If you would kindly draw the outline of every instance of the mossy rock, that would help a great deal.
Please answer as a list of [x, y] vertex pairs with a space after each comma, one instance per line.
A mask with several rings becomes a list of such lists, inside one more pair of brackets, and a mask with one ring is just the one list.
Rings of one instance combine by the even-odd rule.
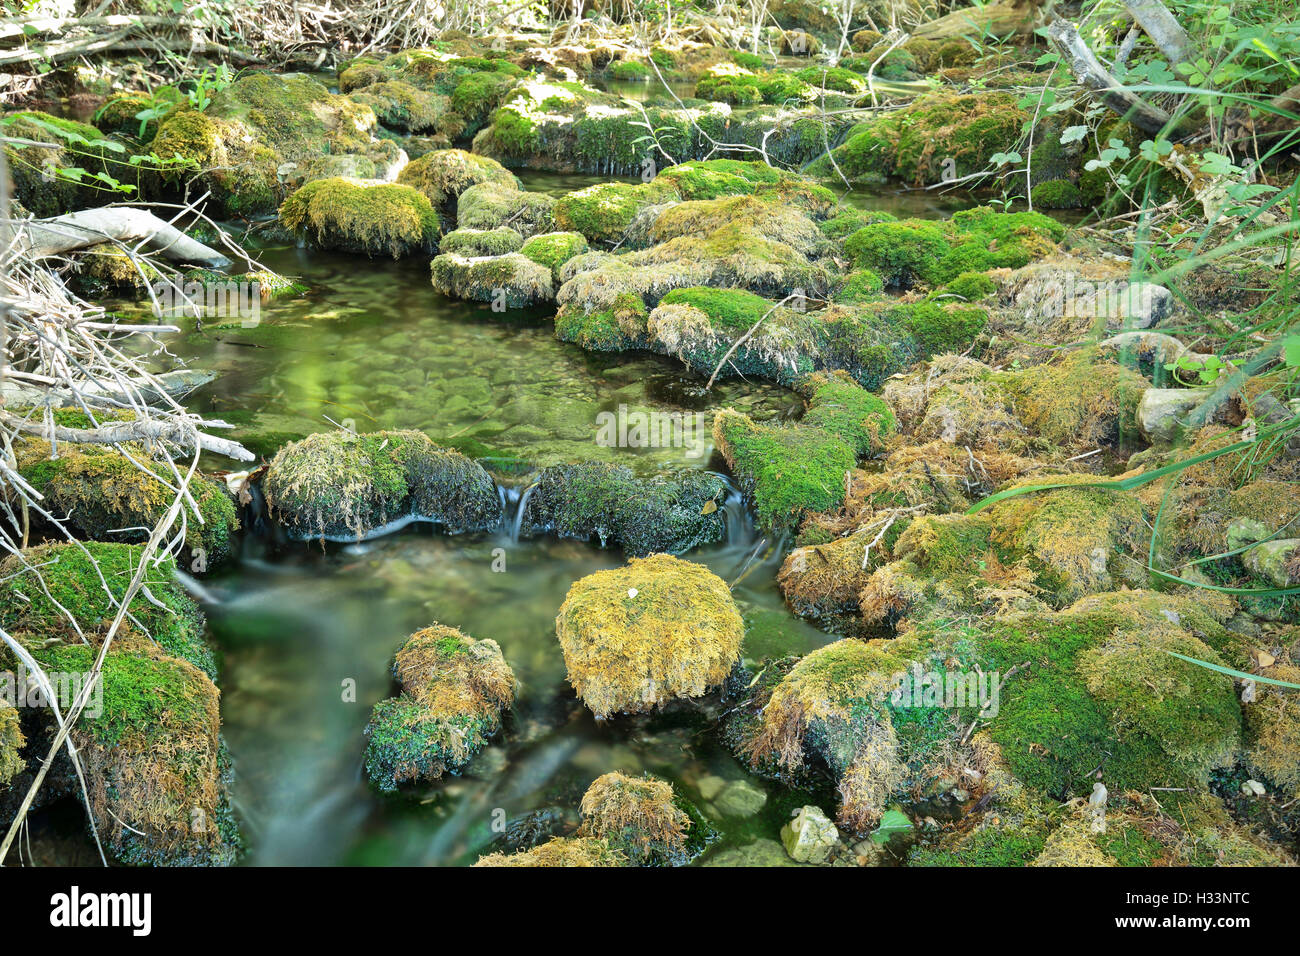
[[76, 259], [76, 271], [70, 277], [70, 281], [79, 292], [92, 298], [114, 293], [121, 294], [141, 293], [152, 287], [162, 279], [162, 274], [146, 260], [132, 255], [115, 243], [102, 243], [86, 248]]
[[459, 227], [484, 230], [505, 227], [511, 228], [525, 238], [554, 231], [553, 208], [556, 200], [547, 194], [508, 188], [496, 183], [485, 183], [467, 188], [460, 195], [457, 207], [457, 223]]
[[439, 252], [471, 258], [502, 255], [520, 250], [524, 243], [523, 238], [514, 230], [504, 226], [493, 229], [475, 229], [459, 228], [443, 235], [439, 242]]
[[[228, 865], [234, 863], [243, 847], [227, 794], [228, 766], [219, 734], [218, 691], [206, 674], [188, 662], [167, 656], [143, 639], [108, 653], [102, 671], [102, 709], [93, 717], [87, 712], [71, 733], [89, 784], [90, 804], [103, 845], [118, 862], [133, 865]], [[84, 644], [62, 644], [35, 654], [46, 671], [83, 674], [91, 672], [98, 649]]]
[[591, 186], [565, 194], [556, 201], [554, 211], [556, 225], [561, 230], [579, 233], [592, 243], [616, 243], [621, 240], [635, 217], [646, 207], [676, 201], [678, 197], [675, 191], [665, 185], [614, 183], [610, 182]]
[[582, 822], [579, 835], [603, 840], [637, 866], [674, 866], [686, 864], [708, 844], [691, 830], [699, 830], [704, 822], [696, 812], [695, 819], [681, 805], [681, 800], [668, 782], [650, 776], [634, 777], [613, 771], [597, 778], [584, 794], [581, 804]]
[[[13, 197], [33, 216], [41, 218], [59, 215], [106, 201], [110, 188], [93, 177], [101, 172], [138, 189], [141, 177], [139, 168], [128, 164], [126, 151], [120, 143], [91, 125], [37, 111], [22, 111], [0, 116], [0, 131], [7, 139], [29, 141], [33, 145], [3, 144], [5, 158], [13, 187]], [[59, 170], [82, 170], [81, 175], [61, 174]]]
[[301, 239], [318, 247], [373, 256], [389, 255], [395, 258], [433, 250], [440, 231], [438, 215], [424, 195], [410, 186], [373, 181], [333, 178], [309, 182], [288, 198], [280, 208], [280, 221]]
[[956, 94], [937, 92], [926, 94], [898, 110], [858, 125], [848, 139], [832, 151], [834, 166], [829, 157], [817, 160], [806, 170], [812, 175], [829, 178], [837, 169], [852, 179], [892, 176], [918, 185], [940, 183], [949, 172], [957, 179], [988, 169], [993, 154], [1010, 150], [1021, 138], [1023, 124], [1031, 117], [1017, 105], [1017, 96], [1007, 93]]
[[431, 265], [433, 287], [443, 294], [455, 298], [493, 303], [494, 309], [525, 308], [552, 302], [555, 296], [551, 270], [519, 252], [504, 255], [470, 258], [455, 254], [442, 254], [434, 258]]
[[886, 284], [907, 287], [917, 284], [939, 285], [967, 272], [984, 272], [996, 268], [1019, 268], [1053, 251], [1066, 232], [1064, 226], [1039, 212], [1005, 213], [985, 206], [956, 213], [948, 222], [915, 219], [869, 224], [844, 239], [844, 249], [858, 267], [869, 268], [881, 275]]
[[1017, 667], [1001, 691], [998, 712], [989, 723], [988, 734], [1000, 747], [1009, 768], [1032, 789], [1056, 799], [1087, 794], [1098, 774], [1112, 792], [1160, 787], [1206, 787], [1211, 768], [1233, 762], [1241, 742], [1241, 709], [1230, 678], [1171, 657], [1166, 650], [1221, 664], [1215, 645], [1227, 649], [1233, 640], [1216, 617], [1194, 601], [1154, 592], [1131, 591], [1093, 595], [1060, 612], [1013, 615], [978, 627], [964, 637], [987, 664], [1004, 674]]
[[587, 540], [595, 536], [603, 544], [618, 543], [629, 556], [640, 557], [654, 553], [682, 554], [696, 547], [722, 540], [726, 532], [724, 505], [727, 491], [724, 480], [710, 473], [691, 469], [639, 479], [628, 467], [594, 463], [547, 467], [527, 491], [519, 532], [526, 537], [550, 531], [566, 538]]
[[546, 843], [513, 854], [495, 853], [481, 857], [474, 865], [480, 867], [607, 867], [628, 865], [626, 857], [603, 840], [590, 837], [556, 837]]
[[387, 127], [412, 132], [432, 130], [446, 131], [448, 124], [445, 118], [452, 104], [449, 97], [419, 89], [400, 80], [384, 80], [370, 85], [350, 95], [351, 100], [371, 107], [380, 123]]
[[26, 745], [26, 739], [21, 728], [18, 709], [8, 701], [0, 701], [0, 788], [7, 787], [12, 779], [26, 768], [26, 763], [20, 753]]
[[[67, 525], [90, 540], [143, 541], [170, 507], [175, 496], [169, 484], [153, 474], [169, 475], [164, 467], [153, 462], [154, 474], [144, 473], [139, 464], [153, 461], [143, 447], [128, 444], [134, 463], [119, 449], [109, 445], [59, 442], [58, 457], [51, 457], [51, 446], [42, 439], [22, 439], [15, 447], [20, 474], [43, 496], [43, 506], [57, 514], [68, 514]], [[185, 546], [192, 568], [203, 571], [230, 558], [240, 523], [233, 500], [218, 480], [197, 474], [189, 486], [189, 493], [197, 505], [201, 520], [186, 506]], [[69, 427], [90, 427], [90, 422], [66, 421]]]
[[494, 160], [456, 149], [432, 151], [406, 165], [398, 176], [397, 182], [420, 190], [435, 208], [446, 213], [454, 219], [456, 201], [465, 190], [472, 186], [487, 183], [509, 190], [519, 188], [519, 178]]
[[726, 584], [704, 566], [661, 554], [632, 560], [625, 567], [598, 572], [581, 579], [571, 587], [556, 619], [556, 631], [564, 654], [569, 680], [586, 704], [600, 720], [617, 713], [645, 713], [675, 699], [700, 697], [723, 682], [738, 660], [745, 627]]
[[1058, 179], [1039, 183], [1032, 188], [1030, 194], [1033, 204], [1037, 207], [1045, 209], [1072, 209], [1081, 207], [1084, 202], [1083, 195], [1078, 186], [1068, 180]]
[[495, 640], [474, 640], [455, 629], [435, 624], [412, 635], [397, 653], [392, 672], [401, 686], [401, 695], [377, 703], [365, 732], [367, 739], [365, 767], [369, 779], [381, 791], [394, 791], [401, 785], [432, 781], [461, 771], [501, 727], [501, 714], [513, 705], [517, 683]]
[[92, 117], [93, 124], [104, 133], [130, 136], [144, 143], [150, 142], [156, 134], [159, 122], [188, 101], [185, 94], [174, 86], [163, 86], [149, 94], [122, 92], [111, 95]]
[[[322, 158], [354, 157], [349, 170], [384, 180], [400, 161], [400, 148], [392, 141], [376, 139], [377, 120], [371, 107], [330, 92], [316, 80], [301, 74], [276, 75], [259, 72], [245, 75], [216, 94], [203, 112], [180, 108], [161, 122], [151, 147], [160, 157], [178, 156], [202, 172], [199, 178], [228, 213], [249, 217], [274, 210], [291, 189], [302, 184]], [[175, 172], [167, 176], [177, 187], [190, 173]], [[314, 176], [329, 175], [332, 167], [325, 167]]]
[[432, 521], [454, 534], [488, 530], [499, 525], [503, 513], [494, 481], [481, 466], [457, 452], [438, 447], [423, 432], [393, 431], [362, 434], [340, 431], [316, 434], [281, 448], [272, 461], [262, 486], [272, 515], [296, 538], [360, 539], [394, 522], [409, 519]]
[[754, 771], [796, 783], [805, 783], [813, 765], [824, 767], [838, 785], [841, 798], [839, 821], [851, 830], [864, 831], [876, 823], [890, 798], [904, 785], [908, 772], [886, 701], [898, 683], [898, 675], [919, 648], [909, 646], [904, 649], [846, 638], [816, 650], [794, 663], [770, 662], [732, 701], [725, 735]]
[[525, 242], [520, 250], [522, 254], [537, 263], [550, 269], [553, 277], [557, 277], [561, 266], [574, 257], [588, 251], [588, 242], [581, 234], [574, 232], [555, 232], [540, 234], [532, 237]]
[[715, 442], [743, 490], [754, 504], [758, 523], [764, 530], [790, 530], [808, 514], [831, 511], [843, 504], [846, 474], [855, 468], [859, 458], [876, 450], [895, 425], [893, 414], [881, 399], [862, 389], [842, 374], [812, 376], [802, 385], [808, 406], [802, 421], [791, 426], [779, 426], [755, 423], [744, 414], [726, 409], [715, 416], [713, 429]]
[[[41, 544], [0, 561], [0, 628], [35, 649], [58, 642], [79, 644], [83, 633], [90, 640], [101, 638], [113, 620], [142, 555], [140, 546], [89, 541], [83, 544]], [[176, 577], [175, 559], [165, 556], [156, 564], [151, 561], [142, 585], [149, 593], [138, 592], [129, 606], [128, 624], [167, 655], [188, 661], [215, 681], [218, 669], [212, 649], [205, 640], [203, 614]], [[82, 633], [76, 631], [67, 614], [74, 615]]]

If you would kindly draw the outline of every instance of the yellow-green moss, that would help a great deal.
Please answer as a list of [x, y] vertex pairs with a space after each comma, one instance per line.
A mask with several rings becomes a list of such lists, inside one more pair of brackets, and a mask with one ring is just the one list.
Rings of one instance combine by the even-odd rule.
[[410, 186], [339, 178], [311, 181], [286, 199], [280, 209], [280, 221], [301, 238], [321, 247], [375, 256], [387, 254], [395, 258], [415, 253], [432, 251], [440, 230], [437, 214], [424, 195]]
[[458, 773], [500, 728], [502, 712], [512, 706], [516, 689], [515, 677], [495, 641], [473, 639], [452, 628], [435, 624], [413, 634], [396, 654], [393, 672], [401, 686], [401, 695], [377, 703], [365, 732], [367, 739], [365, 766], [369, 778], [380, 790], [391, 791], [404, 784], [435, 780], [447, 773]]
[[556, 619], [556, 630], [564, 655], [570, 683], [599, 719], [620, 712], [647, 712], [673, 699], [699, 697], [721, 684], [738, 659], [744, 626], [726, 584], [705, 567], [665, 555], [654, 555], [632, 560], [624, 567], [591, 574], [572, 585]]
[[626, 858], [603, 840], [588, 837], [568, 838], [557, 837], [544, 844], [512, 854], [495, 853], [482, 857], [473, 865], [485, 867], [602, 867], [627, 865]]

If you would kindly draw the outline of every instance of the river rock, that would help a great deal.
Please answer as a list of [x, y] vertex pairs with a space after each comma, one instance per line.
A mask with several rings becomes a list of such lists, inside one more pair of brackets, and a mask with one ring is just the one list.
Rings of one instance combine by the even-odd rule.
[[1142, 433], [1153, 442], [1172, 442], [1185, 430], [1187, 416], [1203, 402], [1207, 394], [1206, 390], [1174, 388], [1170, 389], [1152, 388], [1144, 392], [1137, 409], [1137, 423]]
[[518, 252], [498, 256], [468, 257], [450, 253], [437, 256], [432, 263], [433, 286], [440, 292], [451, 297], [491, 303], [494, 308], [520, 308], [538, 305], [553, 301], [555, 294], [550, 269], [536, 263]]
[[748, 780], [741, 779], [729, 782], [714, 801], [714, 807], [725, 816], [736, 817], [749, 817], [759, 812], [765, 805], [768, 798], [766, 792]]
[[832, 851], [840, 842], [839, 831], [831, 820], [817, 806], [807, 805], [797, 811], [792, 820], [781, 829], [781, 842], [790, 858], [801, 863], [825, 863]]
[[1286, 587], [1294, 583], [1288, 566], [1294, 552], [1300, 547], [1300, 538], [1291, 538], [1264, 542], [1244, 552], [1240, 558], [1247, 569], [1278, 587]]

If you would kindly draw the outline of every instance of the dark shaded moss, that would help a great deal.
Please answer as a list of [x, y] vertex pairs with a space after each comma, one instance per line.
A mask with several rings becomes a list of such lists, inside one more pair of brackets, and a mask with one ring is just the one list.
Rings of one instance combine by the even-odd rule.
[[[639, 478], [627, 467], [593, 463], [547, 467], [527, 493], [520, 532], [529, 536], [544, 532], [585, 540], [595, 536], [604, 544], [619, 543], [629, 556], [639, 557], [658, 552], [680, 554], [705, 544], [722, 540], [726, 532], [723, 505], [726, 494], [726, 482], [712, 473], [690, 470]], [[689, 436], [703, 441], [703, 436]]]

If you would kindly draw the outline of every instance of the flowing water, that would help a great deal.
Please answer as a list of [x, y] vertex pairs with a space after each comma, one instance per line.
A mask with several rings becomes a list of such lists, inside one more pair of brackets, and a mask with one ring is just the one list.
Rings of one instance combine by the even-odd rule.
[[[462, 864], [494, 846], [502, 825], [543, 810], [557, 831], [573, 828], [582, 792], [597, 775], [614, 770], [660, 774], [701, 807], [722, 835], [701, 862], [780, 861], [771, 842], [792, 810], [813, 798], [830, 807], [832, 795], [799, 793], [751, 778], [709, 731], [710, 704], [675, 707], [657, 715], [597, 722], [568, 686], [554, 616], [574, 580], [624, 561], [619, 550], [551, 538], [515, 541], [509, 517], [496, 534], [446, 538], [419, 524], [360, 544], [285, 544], [255, 520], [239, 560], [203, 580], [201, 588], [215, 643], [224, 654], [222, 715], [235, 769], [234, 797], [249, 841], [249, 864]], [[595, 441], [598, 413], [617, 409], [701, 413], [706, 426], [711, 409], [731, 405], [767, 421], [795, 416], [800, 402], [791, 392], [761, 382], [727, 381], [701, 399], [697, 382], [676, 364], [655, 355], [594, 355], [554, 339], [547, 312], [495, 315], [484, 305], [449, 300], [433, 292], [424, 260], [374, 261], [282, 246], [258, 250], [267, 265], [304, 283], [307, 294], [264, 304], [256, 327], [214, 321], [168, 341], [176, 357], [219, 376], [188, 400], [195, 410], [234, 422], [233, 437], [265, 457], [289, 440], [349, 422], [360, 431], [410, 427], [469, 450], [499, 472], [508, 511], [518, 513], [521, 475], [529, 466], [590, 459], [625, 462], [640, 470], [723, 467], [711, 450], [606, 448]], [[502, 735], [478, 756], [465, 775], [392, 798], [374, 792], [362, 776], [363, 730], [373, 703], [393, 693], [390, 659], [410, 633], [435, 621], [499, 642], [522, 687]], [[833, 639], [787, 611], [773, 581], [782, 547], [758, 536], [738, 496], [732, 494], [726, 542], [689, 554], [729, 581], [746, 620], [745, 658], [805, 653]], [[730, 817], [706, 798], [726, 782], [746, 779], [769, 794], [757, 814]], [[950, 212], [953, 202], [928, 194], [854, 196], [902, 215]], [[526, 187], [560, 192], [596, 181], [591, 177], [524, 174]]]

